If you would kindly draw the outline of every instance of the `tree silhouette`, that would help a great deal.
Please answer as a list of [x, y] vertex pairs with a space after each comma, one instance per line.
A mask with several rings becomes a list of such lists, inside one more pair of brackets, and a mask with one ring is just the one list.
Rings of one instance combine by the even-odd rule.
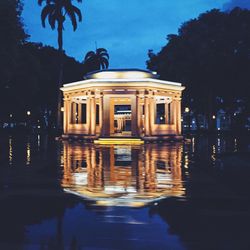
[[[62, 62], [63, 56], [63, 37], [64, 23], [67, 15], [71, 21], [74, 32], [77, 28], [77, 17], [79, 22], [83, 21], [82, 20], [82, 15], [80, 9], [73, 5], [71, 0], [38, 0], [38, 4], [41, 6], [44, 2], [46, 4], [41, 13], [41, 18], [43, 27], [45, 27], [46, 19], [48, 20], [49, 24], [53, 30], [57, 27], [58, 37], [58, 49], [60, 53], [59, 59], [60, 67], [59, 77], [58, 84], [58, 94], [57, 117], [57, 128], [61, 129], [61, 107], [62, 95], [60, 89], [62, 85], [63, 75], [63, 60]], [[75, 0], [80, 4], [83, 0]]]
[[155, 54], [150, 51], [147, 63], [148, 68], [152, 70], [156, 70], [162, 79], [182, 82], [186, 87], [183, 100], [189, 107], [193, 106], [195, 113], [200, 114], [204, 114], [207, 118], [209, 128], [214, 129], [214, 123], [213, 116], [217, 111], [216, 98], [221, 97], [225, 103], [235, 101], [235, 99], [245, 99], [250, 107], [249, 96], [248, 98], [250, 77], [249, 73], [250, 61], [249, 53], [250, 49], [250, 11], [237, 8], [228, 13], [215, 9], [205, 13], [202, 13], [199, 17], [186, 22], [180, 27], [177, 35], [173, 34], [167, 36], [167, 44], [163, 47], [159, 53]]
[[109, 65], [109, 55], [106, 49], [102, 48], [97, 48], [96, 51], [89, 51], [86, 55], [84, 59], [84, 64], [89, 72], [90, 71], [91, 71], [103, 69], [107, 69]]

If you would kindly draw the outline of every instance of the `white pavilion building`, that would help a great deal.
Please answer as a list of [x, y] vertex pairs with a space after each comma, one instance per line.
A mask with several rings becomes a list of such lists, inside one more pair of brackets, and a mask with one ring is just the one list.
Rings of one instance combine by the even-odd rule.
[[63, 85], [62, 89], [64, 98], [64, 133], [63, 138], [98, 139], [99, 138], [140, 138], [144, 140], [181, 139], [181, 99], [184, 88], [181, 83], [158, 80], [156, 73], [143, 70], [133, 70], [106, 70], [94, 72], [87, 74], [84, 80]]

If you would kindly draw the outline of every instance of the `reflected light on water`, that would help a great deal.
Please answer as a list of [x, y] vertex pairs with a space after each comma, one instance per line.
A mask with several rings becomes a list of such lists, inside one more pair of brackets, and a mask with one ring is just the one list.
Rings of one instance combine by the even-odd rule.
[[8, 153], [9, 157], [9, 165], [12, 166], [13, 160], [13, 148], [12, 141], [12, 137], [10, 136], [8, 141], [9, 147], [9, 155]]
[[31, 146], [30, 142], [28, 142], [26, 148], [26, 165], [29, 166], [31, 162]]
[[72, 193], [81, 197], [95, 202], [96, 205], [142, 206], [155, 201], [166, 197], [175, 196], [185, 196], [185, 189], [183, 185], [181, 167], [182, 145], [166, 145], [148, 144], [141, 146], [127, 146], [113, 145], [105, 146], [88, 144], [78, 145], [65, 142], [63, 144], [63, 164], [64, 171], [62, 181], [62, 186], [66, 192]]
[[237, 152], [238, 147], [237, 140], [235, 137], [234, 142], [234, 152]]
[[41, 139], [39, 133], [37, 136], [37, 141], [38, 151], [40, 149], [41, 143]]
[[216, 147], [214, 143], [212, 146], [212, 151], [211, 158], [212, 162], [215, 162], [216, 158]]
[[195, 151], [195, 139], [194, 136], [191, 140], [192, 146], [192, 153], [196, 152]]

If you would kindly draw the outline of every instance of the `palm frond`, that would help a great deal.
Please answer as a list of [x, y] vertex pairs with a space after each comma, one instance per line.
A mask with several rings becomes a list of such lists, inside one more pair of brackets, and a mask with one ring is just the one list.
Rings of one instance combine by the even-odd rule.
[[48, 4], [50, 5], [46, 5], [43, 9], [41, 13], [42, 26], [45, 27], [45, 24], [46, 18], [52, 14], [54, 10], [54, 5]]
[[105, 58], [109, 59], [109, 55], [106, 49], [102, 48], [99, 48], [95, 51], [98, 51], [96, 53], [101, 57], [107, 57]]
[[102, 57], [105, 57], [109, 59], [109, 54], [107, 52], [103, 52], [99, 55]]
[[103, 52], [107, 52], [108, 51], [104, 48], [99, 48], [96, 50], [97, 54], [99, 54]]
[[55, 24], [57, 20], [57, 16], [55, 12], [52, 12], [54, 13], [50, 13], [52, 14], [48, 16], [48, 20], [50, 25], [53, 30], [55, 29]]
[[85, 55], [85, 57], [84, 61], [86, 61], [91, 58], [95, 57], [95, 52], [94, 51], [90, 51], [86, 53], [88, 54]]
[[82, 14], [80, 9], [74, 6], [72, 6], [72, 8], [74, 12], [78, 17], [78, 21], [81, 22], [82, 20]]
[[103, 69], [107, 69], [109, 67], [109, 63], [108, 59], [104, 58], [101, 59], [101, 64]]
[[71, 8], [66, 11], [68, 12], [66, 12], [70, 19], [73, 27], [74, 32], [75, 31], [77, 27], [77, 22], [75, 14]]
[[73, 28], [74, 32], [77, 28], [77, 24], [76, 15], [78, 16], [79, 22], [82, 20], [82, 15], [80, 10], [76, 7], [72, 5], [69, 5], [65, 6], [66, 13], [69, 17], [71, 20], [71, 21]]

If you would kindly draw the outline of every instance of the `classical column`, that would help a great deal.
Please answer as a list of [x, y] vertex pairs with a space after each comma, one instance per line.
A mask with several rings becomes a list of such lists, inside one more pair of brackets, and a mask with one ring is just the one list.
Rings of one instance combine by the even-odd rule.
[[101, 134], [103, 123], [103, 95], [102, 93], [99, 99], [99, 122], [100, 134]]
[[141, 135], [142, 124], [141, 120], [142, 116], [142, 111], [141, 107], [142, 108], [140, 104], [140, 98], [141, 97], [137, 96], [137, 104], [136, 102], [137, 108], [137, 125], [138, 135]]
[[149, 97], [147, 96], [145, 96], [144, 101], [144, 132], [145, 136], [150, 136], [149, 121]]
[[80, 102], [76, 105], [78, 105], [78, 110], [77, 114], [78, 120], [78, 124], [82, 124], [82, 103]]
[[91, 99], [89, 94], [87, 97], [87, 108], [86, 106], [87, 110], [87, 134], [91, 134]]
[[138, 136], [138, 128], [137, 124], [138, 125], [137, 121], [138, 117], [138, 96], [136, 95], [131, 97], [131, 109], [132, 113], [131, 120], [131, 128], [132, 136]]
[[102, 126], [101, 135], [104, 136], [110, 136], [110, 97], [108, 95], [104, 95], [103, 98], [103, 109]]
[[115, 103], [114, 98], [110, 98], [109, 103], [109, 132], [110, 134], [114, 134], [115, 133], [114, 124], [114, 115]]
[[93, 95], [92, 94], [90, 103], [91, 105], [91, 134], [94, 135], [96, 134], [96, 102], [95, 95]]
[[171, 118], [172, 122], [174, 125], [175, 130], [175, 134], [177, 134], [177, 100], [175, 99], [174, 98], [171, 104]]
[[170, 104], [170, 123], [176, 125], [176, 102], [174, 98]]
[[154, 131], [153, 132], [153, 128], [155, 121], [155, 100], [153, 96], [151, 96], [149, 102], [149, 118], [150, 116], [149, 122], [149, 126], [150, 134], [152, 135]]
[[169, 124], [169, 103], [166, 99], [165, 106], [165, 124]]
[[76, 104], [77, 103], [73, 102], [72, 102], [71, 106], [72, 104], [71, 109], [71, 120], [72, 124], [75, 124], [76, 122]]
[[70, 121], [70, 104], [71, 104], [69, 100], [68, 99], [64, 99], [64, 109], [63, 118], [64, 118], [63, 122], [64, 134], [67, 134], [68, 132], [68, 128]]

